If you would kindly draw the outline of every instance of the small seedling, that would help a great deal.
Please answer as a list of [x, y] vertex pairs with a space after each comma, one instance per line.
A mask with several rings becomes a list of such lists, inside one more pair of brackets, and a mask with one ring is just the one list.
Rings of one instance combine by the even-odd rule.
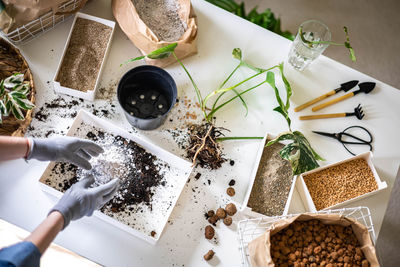
[[25, 119], [23, 112], [23, 110], [29, 110], [33, 108], [34, 104], [27, 99], [30, 92], [30, 86], [29, 82], [24, 82], [24, 75], [20, 73], [16, 73], [0, 82], [0, 123], [1, 125], [3, 116], [8, 116], [12, 114], [16, 119], [21, 120]]
[[303, 26], [299, 27], [299, 31], [298, 33], [302, 41], [310, 47], [312, 47], [315, 45], [321, 44], [325, 44], [337, 46], [345, 46], [348, 50], [349, 48], [350, 58], [353, 62], [356, 62], [356, 58], [355, 55], [354, 50], [350, 44], [349, 36], [348, 34], [348, 30], [346, 26], [343, 27], [345, 34], [346, 41], [343, 43], [339, 43], [328, 41], [310, 41], [305, 38], [302, 27]]

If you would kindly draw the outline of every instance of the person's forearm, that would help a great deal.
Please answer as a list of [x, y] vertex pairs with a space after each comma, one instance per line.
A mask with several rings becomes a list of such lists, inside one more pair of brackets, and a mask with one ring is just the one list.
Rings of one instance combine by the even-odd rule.
[[62, 229], [64, 225], [64, 219], [61, 213], [57, 211], [52, 211], [49, 215], [24, 241], [29, 241], [36, 245], [39, 250], [42, 255], [57, 235]]
[[26, 157], [29, 152], [30, 146], [28, 138], [18, 137], [0, 136], [0, 161], [10, 160], [22, 158]]

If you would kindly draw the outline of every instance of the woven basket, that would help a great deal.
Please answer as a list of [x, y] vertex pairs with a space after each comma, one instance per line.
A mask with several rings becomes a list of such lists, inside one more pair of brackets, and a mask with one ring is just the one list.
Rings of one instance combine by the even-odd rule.
[[[4, 79], [10, 76], [15, 73], [24, 73], [24, 81], [29, 81], [31, 87], [31, 91], [27, 98], [33, 103], [35, 103], [35, 89], [32, 74], [28, 64], [18, 49], [0, 37], [0, 80]], [[3, 122], [0, 126], [0, 135], [17, 136], [24, 136], [27, 129], [31, 122], [33, 109], [27, 111], [23, 111], [25, 115], [25, 120], [21, 121], [16, 119], [15, 117], [11, 115], [3, 118]]]

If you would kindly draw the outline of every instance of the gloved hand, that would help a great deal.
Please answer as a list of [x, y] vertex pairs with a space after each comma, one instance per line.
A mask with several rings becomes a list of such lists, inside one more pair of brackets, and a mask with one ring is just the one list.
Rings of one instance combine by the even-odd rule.
[[114, 179], [103, 185], [93, 188], [88, 187], [95, 182], [94, 176], [89, 175], [89, 176], [72, 185], [64, 194], [57, 204], [50, 210], [49, 214], [54, 211], [60, 212], [64, 218], [64, 223], [63, 230], [68, 225], [71, 220], [76, 220], [86, 216], [91, 216], [95, 210], [99, 209], [113, 197], [117, 191], [119, 186], [119, 179]]
[[102, 148], [93, 142], [89, 140], [81, 139], [73, 137], [63, 136], [65, 137], [55, 137], [47, 139], [42, 139], [34, 138], [30, 139], [31, 143], [31, 148], [29, 153], [26, 159], [36, 159], [42, 161], [66, 161], [78, 166], [87, 170], [91, 169], [91, 165], [89, 161], [93, 155], [95, 157], [104, 152]]

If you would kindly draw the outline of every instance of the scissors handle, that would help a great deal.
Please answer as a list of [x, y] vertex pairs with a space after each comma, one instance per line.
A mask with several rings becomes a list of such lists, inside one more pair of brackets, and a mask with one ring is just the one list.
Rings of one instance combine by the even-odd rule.
[[[341, 132], [337, 134], [337, 138], [342, 144], [345, 148], [350, 154], [355, 155], [354, 153], [349, 150], [346, 146], [346, 144], [363, 145], [368, 145], [370, 149], [371, 152], [373, 148], [371, 144], [373, 140], [373, 138], [370, 132], [365, 128], [361, 126], [350, 126]], [[359, 128], [363, 130], [369, 135], [370, 139], [371, 140], [367, 141], [351, 134], [345, 132], [349, 129], [351, 129], [352, 128]], [[346, 141], [342, 140], [343, 136], [346, 136], [354, 139], [360, 141], [358, 142]]]

